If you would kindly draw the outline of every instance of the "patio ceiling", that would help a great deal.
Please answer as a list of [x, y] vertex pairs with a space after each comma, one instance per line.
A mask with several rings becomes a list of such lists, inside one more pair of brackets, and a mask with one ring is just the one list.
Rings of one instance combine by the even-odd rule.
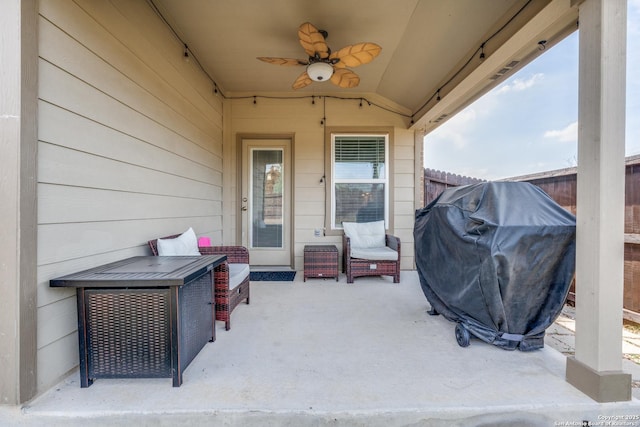
[[[380, 96], [398, 111], [414, 118], [416, 125], [429, 129], [444, 121], [442, 114], [449, 116], [500, 82], [506, 75], [529, 62], [539, 54], [538, 41], [546, 40], [549, 47], [576, 28], [577, 10], [570, 0], [348, 0], [268, 0], [264, 1], [246, 0], [222, 1], [196, 0], [149, 0], [158, 10], [227, 97], [270, 93], [283, 96], [328, 95], [349, 97]], [[344, 46], [366, 41], [379, 44], [383, 50], [375, 60], [354, 70], [361, 77], [360, 86], [350, 89], [342, 89], [327, 82], [315, 83], [294, 92], [291, 86], [295, 79], [304, 71], [304, 67], [284, 67], [257, 61], [258, 56], [268, 56], [307, 59], [297, 37], [297, 30], [300, 24], [307, 21], [328, 32], [327, 43], [334, 51]], [[436, 109], [438, 92], [443, 101], [451, 93], [441, 111]], [[459, 83], [468, 87], [461, 94], [453, 91]], [[486, 60], [480, 60], [480, 47], [483, 43]], [[507, 64], [513, 65], [502, 73]]]

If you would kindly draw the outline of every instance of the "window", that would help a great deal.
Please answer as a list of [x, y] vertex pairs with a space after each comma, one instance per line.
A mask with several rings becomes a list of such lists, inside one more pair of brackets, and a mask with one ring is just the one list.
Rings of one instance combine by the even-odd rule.
[[385, 227], [389, 228], [389, 148], [388, 135], [347, 135], [333, 134], [331, 140], [332, 179], [331, 194], [331, 229], [342, 229], [342, 222], [367, 222], [381, 220], [385, 220]]
[[252, 172], [250, 187], [250, 191], [252, 203], [251, 208], [252, 226], [250, 232], [250, 247], [255, 248], [282, 248], [283, 244], [283, 162], [284, 154], [282, 149], [252, 148], [251, 168]]

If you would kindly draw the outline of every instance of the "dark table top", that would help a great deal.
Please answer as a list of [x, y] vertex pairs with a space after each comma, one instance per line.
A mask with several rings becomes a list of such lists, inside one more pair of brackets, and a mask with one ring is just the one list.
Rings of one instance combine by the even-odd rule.
[[226, 255], [207, 255], [205, 256], [141, 256], [129, 258], [50, 280], [50, 287], [57, 287], [130, 288], [140, 287], [171, 286], [181, 286], [209, 271], [227, 260]]

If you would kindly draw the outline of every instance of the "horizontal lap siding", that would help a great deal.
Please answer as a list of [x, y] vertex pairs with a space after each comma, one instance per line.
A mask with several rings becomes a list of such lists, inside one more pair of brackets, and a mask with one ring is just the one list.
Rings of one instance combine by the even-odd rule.
[[303, 245], [310, 242], [316, 243], [320, 240], [328, 244], [337, 243], [337, 239], [313, 237], [315, 228], [322, 229], [324, 226], [324, 209], [325, 187], [320, 181], [324, 173], [324, 137], [323, 128], [320, 122], [323, 116], [323, 108], [320, 100], [313, 104], [309, 98], [285, 100], [258, 98], [255, 105], [252, 99], [232, 101], [232, 134], [282, 134], [295, 136], [292, 147], [293, 161], [293, 171], [294, 227], [291, 244], [294, 249], [295, 267], [297, 271], [303, 271]]
[[182, 46], [144, 0], [88, 1], [48, 0], [40, 3], [39, 34], [38, 257], [38, 388], [43, 391], [78, 364], [75, 294], [71, 289], [49, 289], [48, 282], [51, 278], [131, 256], [150, 254], [145, 242], [153, 238], [182, 231], [191, 226], [197, 234], [211, 236], [215, 242], [222, 239], [223, 109], [222, 101], [212, 93], [211, 84], [196, 66], [181, 60]]
[[414, 269], [414, 247], [413, 238], [415, 195], [415, 186], [416, 180], [415, 169], [414, 130], [396, 129], [394, 137], [394, 178], [393, 182], [394, 188], [394, 234], [401, 240], [401, 269]]
[[342, 237], [330, 235], [317, 237], [314, 233], [316, 229], [322, 230], [325, 225], [325, 204], [328, 179], [320, 180], [330, 171], [325, 171], [325, 128], [321, 123], [324, 116], [326, 126], [346, 127], [362, 129], [385, 127], [391, 127], [394, 147], [393, 186], [394, 206], [392, 207], [394, 224], [393, 233], [401, 237], [402, 251], [401, 269], [413, 269], [413, 225], [415, 184], [414, 163], [414, 131], [405, 129], [406, 125], [401, 116], [367, 104], [360, 108], [360, 98], [349, 100], [315, 97], [315, 105], [310, 98], [294, 99], [269, 99], [257, 97], [255, 105], [252, 98], [232, 100], [232, 134], [263, 134], [294, 134], [294, 201], [295, 223], [293, 237], [295, 270], [303, 271], [304, 245], [335, 244], [342, 253]]

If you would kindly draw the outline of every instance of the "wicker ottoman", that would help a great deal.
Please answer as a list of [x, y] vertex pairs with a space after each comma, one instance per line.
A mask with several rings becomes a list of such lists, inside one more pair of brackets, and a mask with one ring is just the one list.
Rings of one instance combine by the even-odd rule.
[[335, 245], [306, 245], [304, 248], [304, 282], [308, 277], [313, 278], [320, 278], [335, 277], [337, 282], [339, 277], [338, 260], [338, 250]]

